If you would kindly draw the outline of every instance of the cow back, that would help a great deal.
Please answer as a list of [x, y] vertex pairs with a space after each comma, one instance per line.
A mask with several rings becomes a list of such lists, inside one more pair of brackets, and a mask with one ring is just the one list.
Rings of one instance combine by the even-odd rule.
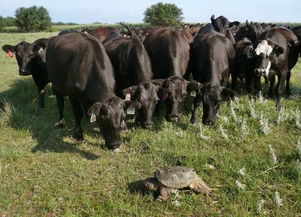
[[47, 61], [47, 70], [54, 89], [63, 95], [74, 96], [77, 98], [82, 98], [92, 103], [98, 101], [102, 101], [112, 96], [115, 87], [115, 83], [112, 65], [106, 53], [102, 44], [93, 37], [86, 33], [71, 33], [55, 37], [49, 42], [46, 55]]

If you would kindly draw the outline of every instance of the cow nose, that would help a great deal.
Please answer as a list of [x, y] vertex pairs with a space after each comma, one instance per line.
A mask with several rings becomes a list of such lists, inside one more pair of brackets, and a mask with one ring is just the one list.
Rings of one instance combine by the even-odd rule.
[[179, 122], [179, 116], [177, 115], [169, 115], [169, 120], [173, 122]]
[[115, 151], [119, 149], [121, 145], [121, 141], [119, 139], [118, 141], [112, 142], [109, 144], [107, 146], [109, 150]]
[[146, 122], [145, 121], [144, 126], [146, 129], [151, 129], [153, 125], [153, 123], [151, 122]]
[[214, 122], [210, 120], [204, 120], [202, 121], [204, 125], [206, 125], [213, 126], [214, 124]]
[[257, 68], [256, 70], [255, 68], [255, 75], [257, 76], [261, 76], [263, 73], [262, 69]]
[[29, 70], [25, 68], [21, 68], [19, 73], [20, 75], [24, 75], [28, 74], [28, 72]]

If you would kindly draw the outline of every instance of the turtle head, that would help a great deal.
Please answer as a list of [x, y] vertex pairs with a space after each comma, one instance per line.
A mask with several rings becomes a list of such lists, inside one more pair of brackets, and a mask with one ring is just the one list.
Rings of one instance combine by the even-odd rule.
[[157, 191], [159, 188], [159, 183], [157, 179], [153, 177], [152, 178], [148, 178], [144, 180], [144, 184], [146, 188], [153, 191]]

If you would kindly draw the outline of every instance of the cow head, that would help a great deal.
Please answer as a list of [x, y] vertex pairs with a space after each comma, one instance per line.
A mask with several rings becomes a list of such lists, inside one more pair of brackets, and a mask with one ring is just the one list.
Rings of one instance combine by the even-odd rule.
[[[14, 46], [12, 45], [5, 45], [1, 48], [12, 57], [14, 53], [15, 54], [19, 68], [19, 74], [24, 76], [32, 74], [32, 65], [35, 60], [37, 60], [41, 61], [45, 57], [45, 53], [43, 48], [35, 42], [31, 44], [27, 42], [23, 41], [18, 44]], [[43, 39], [38, 39], [41, 40]]]
[[221, 33], [226, 34], [226, 30], [235, 26], [238, 26], [240, 23], [238, 21], [230, 22], [226, 17], [222, 16], [220, 16], [216, 18], [215, 17], [213, 14], [211, 17], [211, 22], [213, 26], [216, 31]]
[[220, 103], [224, 100], [232, 98], [235, 96], [235, 93], [230, 89], [223, 87], [220, 85], [213, 85], [210, 83], [206, 83], [208, 84], [202, 84], [201, 96], [202, 100], [203, 108], [203, 113], [202, 120], [203, 124], [208, 125], [214, 125], [216, 121], [217, 115], [218, 112], [220, 107]]
[[264, 75], [262, 76], [268, 77], [269, 73], [272, 63], [273, 59], [283, 53], [284, 53], [284, 49], [280, 46], [273, 42], [269, 40], [261, 40], [257, 45], [255, 49], [255, 74], [258, 76]]
[[160, 99], [164, 100], [168, 95], [169, 94], [168, 90], [160, 86], [161, 85], [161, 79], [157, 79], [150, 82], [143, 82], [137, 85], [129, 87], [123, 90], [122, 93], [126, 99], [128, 96], [131, 98], [138, 101], [141, 105], [141, 109], [138, 112], [136, 117], [136, 121], [137, 123], [141, 123], [145, 128], [151, 128], [153, 124], [152, 117], [153, 119], [153, 115], [156, 105]]
[[168, 90], [168, 91], [163, 94], [165, 94], [164, 98], [166, 98], [167, 112], [167, 120], [175, 122], [179, 122], [180, 120], [181, 115], [183, 106], [186, 98], [186, 97], [190, 95], [188, 94], [194, 91], [197, 95], [198, 94], [200, 90], [200, 83], [199, 83], [195, 81], [188, 81], [182, 78], [175, 76], [173, 76], [161, 81], [161, 78], [159, 82], [158, 82], [160, 86]]
[[[254, 52], [253, 43], [247, 38], [243, 38], [243, 39], [239, 41], [235, 44], [236, 54], [236, 64], [238, 65], [239, 69], [238, 68], [239, 77], [241, 78], [246, 76], [246, 68], [254, 65], [253, 62], [254, 56]], [[252, 74], [253, 72], [255, 70], [252, 70]]]
[[97, 102], [89, 108], [88, 113], [91, 117], [91, 122], [97, 121], [98, 124], [104, 137], [106, 146], [110, 149], [114, 150], [119, 148], [121, 144], [120, 133], [121, 128], [124, 120], [126, 116], [126, 111], [130, 106], [138, 110], [141, 106], [139, 102], [133, 101], [126, 101], [116, 96], [109, 99], [104, 102]]

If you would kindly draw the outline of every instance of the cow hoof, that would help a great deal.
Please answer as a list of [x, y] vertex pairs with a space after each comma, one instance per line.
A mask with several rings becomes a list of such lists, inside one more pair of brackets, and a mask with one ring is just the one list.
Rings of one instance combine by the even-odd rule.
[[60, 121], [55, 123], [54, 126], [55, 129], [58, 129], [65, 128], [65, 121], [64, 120], [60, 120]]
[[119, 148], [115, 148], [117, 149], [113, 149], [112, 151], [118, 153], [122, 152], [121, 151], [121, 149]]
[[195, 124], [196, 123], [196, 119], [191, 119], [190, 122], [191, 124]]
[[78, 141], [83, 141], [83, 135], [82, 130], [75, 130], [73, 136], [73, 138], [77, 140]]

